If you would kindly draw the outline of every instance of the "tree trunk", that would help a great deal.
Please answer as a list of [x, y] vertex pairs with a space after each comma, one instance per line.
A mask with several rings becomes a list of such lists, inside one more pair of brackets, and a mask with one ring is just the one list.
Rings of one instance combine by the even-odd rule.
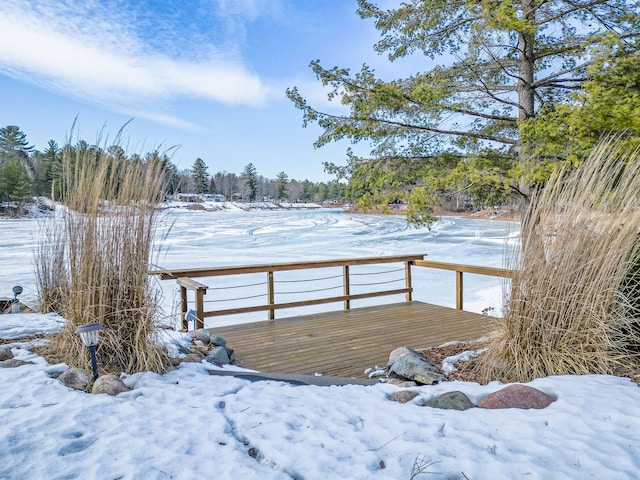
[[[535, 55], [534, 51], [535, 35], [529, 31], [518, 33], [518, 79], [517, 90], [519, 109], [518, 123], [520, 127], [529, 119], [535, 117], [535, 89], [534, 85], [535, 77]], [[521, 232], [530, 231], [529, 226], [533, 219], [527, 218], [532, 195], [535, 193], [535, 186], [531, 184], [525, 176], [533, 167], [535, 162], [528, 147], [522, 140], [520, 135], [518, 155], [519, 164], [522, 168], [523, 175], [520, 179], [519, 188], [521, 199], [519, 207], [521, 220]], [[531, 25], [535, 25], [536, 19], [536, 9], [534, 0], [522, 0], [522, 17]], [[527, 249], [530, 239], [522, 237], [522, 243], [523, 251]]]

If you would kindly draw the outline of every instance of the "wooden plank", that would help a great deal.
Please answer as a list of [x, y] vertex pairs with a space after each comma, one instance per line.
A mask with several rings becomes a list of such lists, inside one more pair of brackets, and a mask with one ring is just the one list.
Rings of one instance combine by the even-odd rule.
[[471, 340], [486, 335], [494, 319], [481, 315], [418, 302], [368, 307], [342, 312], [309, 315], [279, 320], [210, 328], [211, 332], [224, 337], [247, 368], [267, 372], [313, 374], [319, 372], [327, 375], [363, 377], [365, 368], [385, 365], [392, 349], [405, 345], [415, 348], [425, 348], [453, 340]]
[[268, 272], [269, 271], [286, 271], [307, 269], [324, 268], [346, 266], [402, 262], [411, 261], [424, 258], [425, 254], [415, 254], [411, 255], [405, 255], [370, 257], [352, 258], [333, 260], [323, 260], [304, 262], [297, 262], [241, 266], [214, 267], [210, 267], [187, 269], [176, 269], [154, 270], [147, 272], [152, 275], [160, 275], [162, 280], [171, 279], [175, 279], [181, 277], [203, 277]]
[[177, 277], [177, 282], [181, 287], [193, 290], [206, 290], [210, 287], [187, 277]]

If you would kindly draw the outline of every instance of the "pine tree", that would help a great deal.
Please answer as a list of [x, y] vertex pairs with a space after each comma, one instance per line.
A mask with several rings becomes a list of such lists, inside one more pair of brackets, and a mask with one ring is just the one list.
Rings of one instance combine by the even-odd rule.
[[201, 158], [197, 158], [193, 166], [191, 171], [191, 175], [193, 179], [194, 187], [194, 193], [200, 194], [207, 193], [209, 189], [209, 181], [208, 179], [209, 175], [207, 172], [207, 166]]
[[242, 176], [245, 183], [249, 191], [248, 199], [250, 203], [256, 200], [257, 196], [258, 178], [257, 171], [253, 163], [249, 163], [244, 169]]
[[18, 160], [14, 158], [5, 162], [0, 168], [0, 200], [20, 203], [30, 194], [31, 184], [29, 177], [23, 166]]
[[[355, 75], [345, 68], [324, 68], [319, 61], [311, 61], [311, 68], [323, 85], [332, 87], [328, 97], [351, 109], [347, 114], [325, 113], [308, 104], [296, 88], [288, 89], [286, 94], [303, 113], [303, 124], [316, 123], [323, 129], [316, 146], [347, 138], [354, 142], [369, 141], [373, 146], [370, 159], [350, 157], [349, 173], [366, 171], [358, 196], [370, 191], [369, 175], [394, 164], [388, 171], [414, 171], [422, 169], [434, 176], [443, 176], [474, 155], [495, 162], [490, 172], [508, 162], [509, 187], [521, 195], [524, 205], [539, 183], [536, 173], [541, 160], [534, 155], [534, 146], [527, 143], [530, 136], [524, 135], [534, 119], [554, 105], [571, 101], [571, 93], [581, 88], [588, 79], [588, 69], [604, 51], [614, 55], [640, 37], [640, 2], [624, 0], [476, 0], [409, 0], [392, 9], [381, 9], [368, 0], [359, 0], [358, 14], [364, 19], [373, 19], [382, 36], [374, 49], [379, 53], [387, 53], [390, 61], [420, 53], [432, 60], [430, 69], [405, 78], [383, 80], [366, 64]], [[389, 176], [384, 187], [391, 188], [394, 180]]]
[[278, 200], [283, 200], [287, 199], [287, 195], [288, 177], [286, 173], [283, 171], [278, 174], [276, 179], [277, 191], [277, 196], [276, 194]]

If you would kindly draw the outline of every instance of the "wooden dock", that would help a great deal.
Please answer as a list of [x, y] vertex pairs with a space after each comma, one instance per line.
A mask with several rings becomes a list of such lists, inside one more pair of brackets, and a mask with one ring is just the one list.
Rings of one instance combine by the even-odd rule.
[[449, 341], [478, 339], [488, 333], [493, 318], [473, 313], [414, 301], [394, 304], [369, 307], [289, 318], [213, 328], [209, 329], [214, 334], [225, 338], [245, 367], [264, 372], [290, 373], [312, 375], [316, 373], [333, 376], [350, 377], [363, 377], [365, 369], [377, 366], [386, 366], [390, 351], [403, 345], [418, 349], [436, 346]]

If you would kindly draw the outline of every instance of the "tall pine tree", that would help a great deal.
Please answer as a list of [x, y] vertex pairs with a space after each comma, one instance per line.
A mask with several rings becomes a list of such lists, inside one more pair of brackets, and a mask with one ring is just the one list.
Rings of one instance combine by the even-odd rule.
[[391, 80], [378, 78], [373, 69], [365, 65], [354, 75], [345, 67], [324, 68], [319, 61], [311, 61], [311, 68], [323, 85], [330, 86], [329, 99], [337, 101], [351, 110], [345, 114], [322, 112], [308, 103], [296, 88], [287, 89], [287, 95], [303, 113], [303, 124], [316, 123], [324, 130], [315, 143], [317, 147], [346, 137], [356, 142], [366, 140], [374, 145], [370, 159], [351, 157], [350, 170], [357, 164], [378, 165], [393, 162], [407, 170], [423, 169], [441, 171], [457, 167], [458, 161], [442, 161], [453, 158], [465, 160], [475, 155], [502, 165], [507, 160], [511, 166], [512, 188], [521, 194], [524, 206], [539, 180], [532, 175], [540, 161], [534, 154], [534, 146], [527, 144], [526, 130], [541, 111], [568, 100], [571, 93], [581, 88], [588, 77], [588, 69], [605, 49], [613, 54], [631, 44], [640, 34], [640, 3], [624, 0], [409, 0], [394, 9], [383, 10], [367, 0], [359, 0], [358, 14], [364, 19], [373, 19], [382, 39], [374, 46], [378, 53], [387, 53], [391, 62], [417, 53], [426, 57], [427, 70], [407, 77]]
[[194, 193], [201, 194], [209, 192], [209, 175], [207, 172], [207, 166], [201, 158], [197, 158], [194, 163], [191, 170], [191, 175], [193, 180], [194, 186]]

